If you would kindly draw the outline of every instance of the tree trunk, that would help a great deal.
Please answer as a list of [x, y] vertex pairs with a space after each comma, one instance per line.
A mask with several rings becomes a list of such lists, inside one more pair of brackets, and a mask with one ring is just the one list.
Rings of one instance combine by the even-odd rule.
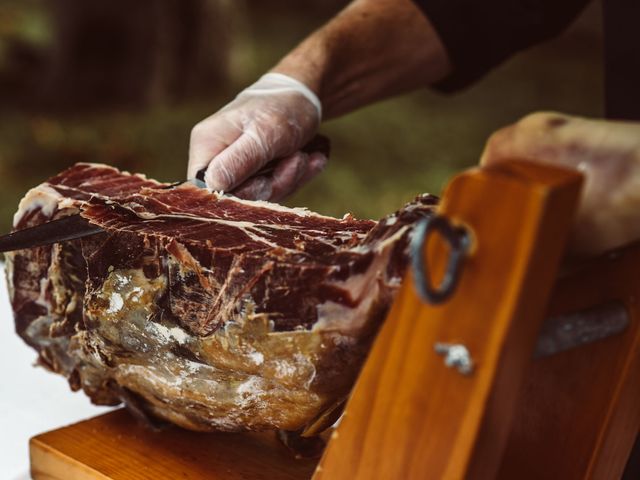
[[55, 27], [54, 44], [42, 91], [44, 102], [62, 109], [95, 108], [127, 106], [143, 106], [152, 102], [175, 100], [216, 88], [226, 80], [229, 34], [223, 26], [229, 9], [223, 0], [137, 0], [133, 2], [125, 0], [93, 1], [79, 0], [52, 0], [50, 4]]

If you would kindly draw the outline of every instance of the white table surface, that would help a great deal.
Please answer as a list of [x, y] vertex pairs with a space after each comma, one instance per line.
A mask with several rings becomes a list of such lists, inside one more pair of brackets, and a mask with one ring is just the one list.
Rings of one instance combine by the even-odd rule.
[[72, 393], [65, 378], [48, 372], [42, 368], [33, 366], [36, 356], [35, 352], [29, 347], [15, 334], [12, 311], [9, 303], [4, 270], [4, 265], [0, 264], [0, 480], [24, 480], [29, 479], [28, 439], [34, 435], [105, 412], [108, 408], [93, 406], [82, 392]]

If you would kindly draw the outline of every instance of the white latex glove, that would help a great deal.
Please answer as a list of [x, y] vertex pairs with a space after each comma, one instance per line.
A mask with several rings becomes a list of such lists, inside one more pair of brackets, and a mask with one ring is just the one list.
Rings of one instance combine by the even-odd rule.
[[[317, 96], [302, 83], [286, 75], [275, 73], [268, 73], [238, 95], [235, 99], [213, 115], [201, 121], [192, 129], [189, 154], [188, 178], [195, 178], [199, 171], [206, 168], [204, 179], [208, 187], [220, 191], [230, 191], [243, 198], [276, 201], [288, 195], [320, 172], [327, 163], [327, 156], [319, 152], [305, 153], [300, 150], [307, 141], [312, 138], [321, 121], [321, 105]], [[277, 158], [273, 173], [250, 178], [266, 164]]]

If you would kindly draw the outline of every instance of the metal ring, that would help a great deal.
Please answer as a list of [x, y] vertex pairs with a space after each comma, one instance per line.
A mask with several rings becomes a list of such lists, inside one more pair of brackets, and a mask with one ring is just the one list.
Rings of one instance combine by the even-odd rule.
[[[416, 290], [423, 300], [434, 305], [443, 303], [452, 295], [458, 283], [462, 268], [463, 261], [471, 244], [471, 238], [467, 231], [462, 227], [453, 226], [446, 217], [435, 215], [420, 221], [415, 228], [410, 249], [412, 268], [414, 276]], [[434, 232], [439, 232], [449, 244], [450, 252], [447, 267], [440, 285], [435, 288], [431, 283], [429, 269], [424, 254], [424, 247], [429, 235]]]

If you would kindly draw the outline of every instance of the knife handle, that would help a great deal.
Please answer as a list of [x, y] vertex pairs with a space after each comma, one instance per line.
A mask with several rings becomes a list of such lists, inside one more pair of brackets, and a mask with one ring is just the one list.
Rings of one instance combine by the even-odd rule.
[[[322, 153], [328, 157], [330, 153], [331, 146], [329, 138], [321, 134], [316, 134], [310, 141], [301, 148], [301, 151], [310, 154], [316, 152]], [[264, 166], [248, 178], [247, 180], [260, 176], [263, 176], [272, 173], [275, 169], [277, 164], [280, 159], [273, 159], [265, 164]], [[204, 182], [204, 179], [207, 167], [205, 167], [197, 172], [196, 179]]]

